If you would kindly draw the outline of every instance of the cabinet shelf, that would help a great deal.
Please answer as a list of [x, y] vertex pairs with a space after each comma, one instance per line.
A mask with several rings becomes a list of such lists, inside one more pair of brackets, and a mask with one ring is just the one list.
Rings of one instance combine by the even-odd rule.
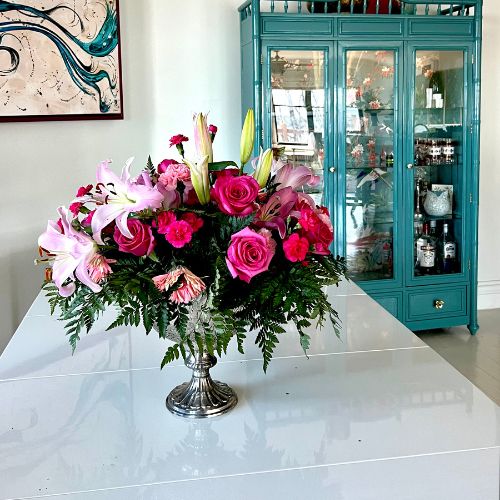
[[[301, 138], [303, 149], [288, 147], [284, 154], [291, 164], [324, 166], [324, 195], [316, 186], [314, 199], [329, 207], [335, 232], [332, 251], [346, 257], [349, 275], [376, 297], [389, 298], [397, 317], [412, 328], [434, 328], [450, 326], [464, 320], [476, 328], [476, 299], [477, 266], [475, 228], [477, 224], [477, 203], [469, 203], [478, 179], [478, 147], [477, 126], [469, 131], [471, 117], [475, 117], [480, 82], [476, 80], [471, 61], [480, 43], [479, 30], [466, 33], [462, 26], [463, 19], [450, 17], [446, 33], [426, 27], [424, 44], [423, 33], [406, 27], [403, 31], [387, 32], [387, 19], [368, 18], [370, 35], [361, 43], [359, 32], [342, 31], [338, 26], [329, 26], [327, 35], [320, 15], [303, 19], [300, 34], [284, 21], [282, 30], [258, 38], [265, 56], [260, 67], [248, 39], [242, 49], [244, 107], [254, 107], [259, 111], [256, 149], [269, 147], [279, 137]], [[428, 275], [415, 272], [414, 247], [414, 197], [418, 177], [422, 188], [447, 189], [451, 195], [453, 213], [438, 217], [427, 215], [421, 203], [422, 220], [442, 234], [444, 224], [448, 223], [449, 234], [456, 244], [457, 273]], [[465, 290], [459, 309], [432, 310], [432, 315], [412, 314], [410, 297], [423, 293], [432, 298], [446, 284], [457, 299], [456, 289]], [[422, 164], [429, 158], [434, 139], [440, 147], [450, 147], [449, 139], [454, 147], [453, 164], [444, 163], [446, 149], [436, 152], [439, 165], [410, 165], [415, 155]], [[435, 107], [427, 108], [428, 86], [443, 97], [432, 102]], [[380, 158], [392, 153], [397, 161], [387, 166]], [[327, 173], [333, 165], [338, 169], [334, 176]], [[275, 99], [287, 105], [277, 110]], [[273, 19], [278, 28], [280, 15], [275, 13]], [[252, 34], [250, 23], [242, 33]], [[414, 152], [417, 138], [421, 146]]]

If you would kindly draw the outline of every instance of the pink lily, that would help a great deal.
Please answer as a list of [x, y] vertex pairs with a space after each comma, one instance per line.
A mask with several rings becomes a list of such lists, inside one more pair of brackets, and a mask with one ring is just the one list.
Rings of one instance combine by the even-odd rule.
[[264, 227], [270, 229], [277, 229], [282, 239], [286, 236], [286, 219], [295, 205], [298, 199], [297, 193], [289, 186], [274, 193], [264, 205], [260, 207], [255, 217], [254, 224], [259, 227]]
[[95, 241], [99, 244], [103, 244], [101, 233], [106, 226], [115, 220], [119, 230], [126, 237], [133, 238], [127, 226], [127, 218], [132, 213], [147, 209], [157, 209], [162, 206], [163, 196], [158, 190], [153, 187], [148, 176], [140, 176], [134, 181], [130, 176], [130, 167], [133, 159], [129, 159], [123, 169], [120, 178], [110, 170], [108, 161], [102, 162], [97, 168], [97, 182], [96, 189], [99, 193], [93, 197], [99, 204], [92, 219], [92, 230]]
[[309, 168], [305, 166], [301, 166], [295, 167], [290, 164], [286, 164], [277, 171], [274, 181], [276, 184], [280, 184], [280, 188], [290, 187], [293, 189], [297, 189], [305, 185], [314, 186], [320, 182], [320, 176], [315, 176]]
[[[52, 268], [52, 278], [59, 290], [60, 295], [64, 297], [72, 296], [76, 288], [75, 282], [76, 278], [96, 293], [100, 292], [102, 287], [93, 281], [89, 272], [89, 264], [96, 257], [98, 247], [93, 239], [86, 234], [75, 230], [72, 225], [73, 215], [64, 207], [60, 207], [58, 211], [62, 228], [54, 221], [48, 221], [47, 229], [38, 239], [38, 245], [48, 252], [53, 261]], [[69, 279], [70, 283], [63, 285]]]

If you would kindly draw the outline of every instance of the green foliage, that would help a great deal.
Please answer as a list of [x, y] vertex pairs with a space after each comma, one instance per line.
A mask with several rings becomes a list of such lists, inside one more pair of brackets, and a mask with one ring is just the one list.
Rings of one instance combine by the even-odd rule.
[[[166, 338], [173, 325], [178, 335], [175, 343], [168, 348], [162, 362], [162, 367], [196, 350], [203, 350], [221, 356], [226, 353], [231, 340], [235, 338], [238, 350], [243, 353], [245, 339], [249, 331], [255, 332], [255, 341], [263, 353], [263, 370], [267, 370], [280, 337], [285, 332], [283, 325], [291, 322], [296, 327], [303, 350], [307, 352], [314, 329], [320, 327], [329, 319], [338, 336], [338, 315], [328, 300], [324, 288], [337, 284], [346, 271], [345, 260], [339, 257], [310, 255], [307, 265], [289, 262], [277, 253], [268, 272], [255, 276], [249, 284], [231, 277], [224, 259], [231, 236], [251, 223], [252, 217], [230, 217], [215, 211], [203, 217], [205, 224], [184, 252], [175, 252], [159, 239], [153, 256], [139, 258], [119, 252], [110, 246], [106, 256], [117, 261], [112, 265], [113, 271], [101, 284], [103, 290], [96, 294], [78, 281], [74, 295], [68, 298], [61, 297], [53, 282], [43, 284], [53, 314], [57, 312], [65, 325], [70, 344], [75, 349], [82, 334], [88, 331], [105, 310], [111, 306], [116, 308], [117, 316], [108, 328], [143, 325], [148, 335], [154, 329], [161, 338]], [[169, 293], [160, 292], [154, 285], [152, 278], [165, 273], [182, 264], [202, 278], [207, 286], [206, 302], [202, 305], [195, 329], [189, 327], [191, 307], [168, 300]]]

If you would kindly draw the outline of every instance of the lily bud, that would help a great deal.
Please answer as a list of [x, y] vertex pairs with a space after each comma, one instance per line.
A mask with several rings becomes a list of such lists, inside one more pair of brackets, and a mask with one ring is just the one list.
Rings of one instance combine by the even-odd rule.
[[252, 154], [253, 149], [254, 145], [255, 135], [255, 124], [254, 113], [253, 109], [249, 109], [246, 116], [242, 131], [240, 145], [240, 157], [242, 166], [248, 162]]
[[206, 154], [201, 160], [196, 163], [188, 160], [183, 160], [190, 170], [192, 184], [199, 201], [203, 205], [210, 203], [210, 189], [208, 167], [209, 159]]
[[213, 162], [213, 151], [212, 140], [209, 131], [207, 123], [207, 117], [201, 113], [199, 113], [194, 116], [194, 136], [196, 151], [198, 156], [201, 157], [207, 156], [209, 163]]
[[261, 152], [259, 157], [257, 163], [253, 176], [259, 184], [261, 188], [265, 187], [270, 176], [273, 159], [273, 150], [270, 148], [265, 151]]

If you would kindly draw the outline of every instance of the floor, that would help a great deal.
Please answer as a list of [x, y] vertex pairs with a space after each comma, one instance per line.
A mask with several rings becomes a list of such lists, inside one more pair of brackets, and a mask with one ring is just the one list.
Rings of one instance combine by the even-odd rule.
[[480, 330], [476, 336], [471, 336], [466, 328], [460, 327], [419, 333], [419, 337], [451, 364], [491, 399], [500, 405], [500, 309], [479, 311], [479, 318]]

